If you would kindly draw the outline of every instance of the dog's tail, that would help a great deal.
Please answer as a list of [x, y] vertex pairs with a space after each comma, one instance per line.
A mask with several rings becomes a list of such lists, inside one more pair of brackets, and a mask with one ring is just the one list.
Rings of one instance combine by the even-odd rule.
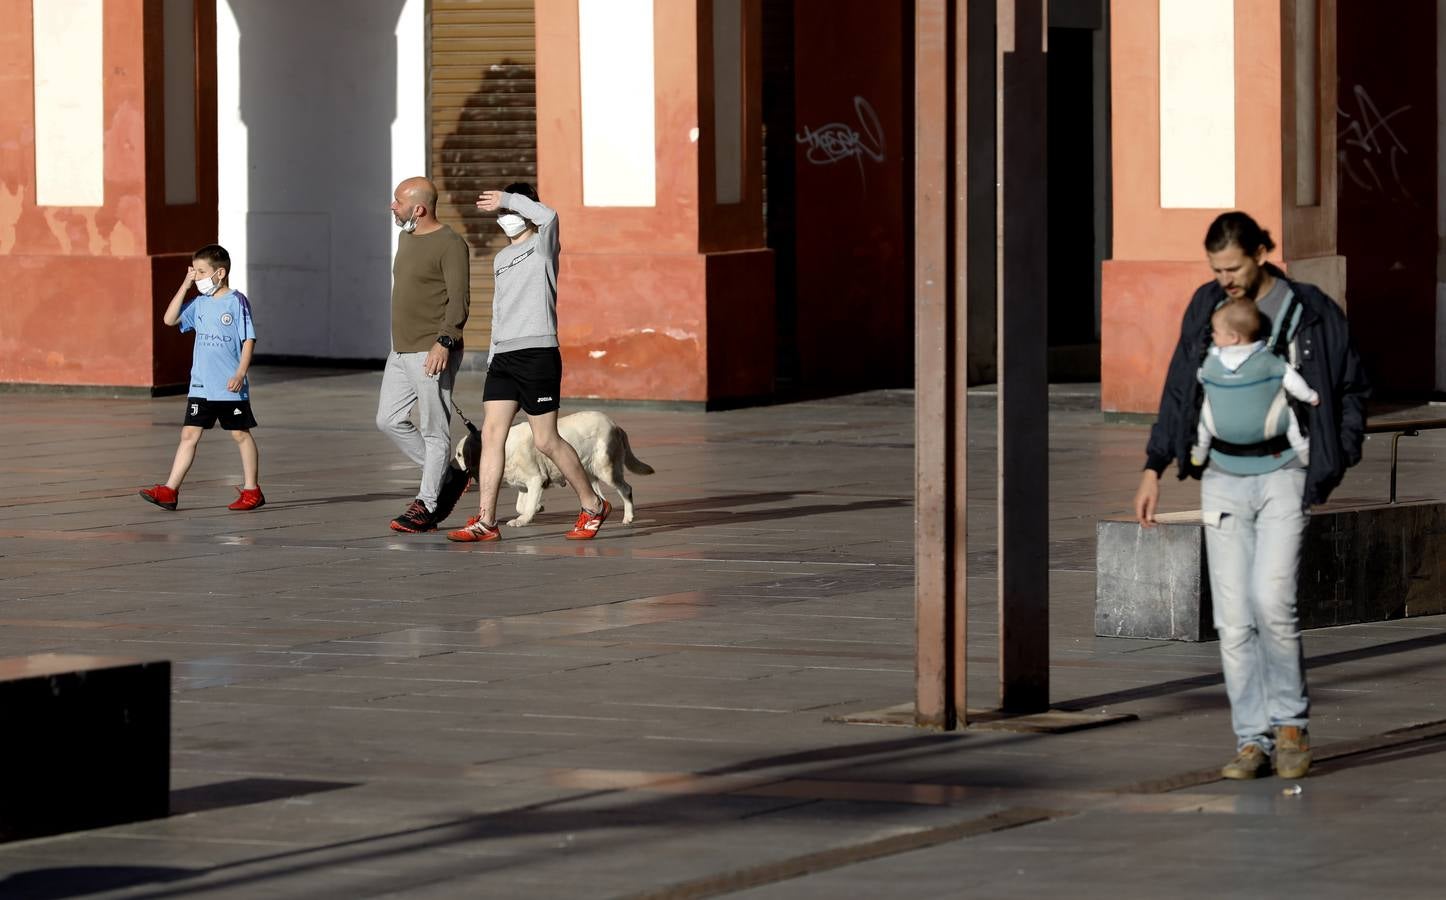
[[624, 455], [624, 463], [627, 469], [636, 474], [646, 475], [654, 474], [655, 470], [649, 465], [639, 459], [633, 452], [626, 431], [619, 427], [616, 432], [619, 435]]

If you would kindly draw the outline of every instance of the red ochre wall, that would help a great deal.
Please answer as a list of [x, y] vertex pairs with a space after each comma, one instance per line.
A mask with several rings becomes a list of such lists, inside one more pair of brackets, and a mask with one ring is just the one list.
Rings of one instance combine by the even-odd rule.
[[[771, 251], [764, 248], [759, 159], [745, 156], [761, 146], [757, 111], [746, 115], [743, 203], [722, 207], [712, 204], [713, 173], [708, 128], [713, 113], [703, 93], [711, 89], [710, 19], [699, 19], [710, 6], [688, 2], [659, 2], [654, 6], [656, 203], [653, 207], [600, 207], [583, 205], [581, 109], [578, 18], [575, 0], [545, 0], [537, 4], [539, 194], [559, 215], [561, 245], [558, 314], [565, 396], [717, 403], [766, 396], [773, 391], [775, 322]], [[742, 4], [747, 25], [745, 44], [756, 54], [760, 16], [756, 1]], [[744, 103], [757, 103], [759, 65], [744, 65], [750, 76]]]
[[[198, 128], [199, 203], [164, 210], [164, 191], [160, 4], [135, 0], [105, 0], [103, 25], [104, 205], [97, 207], [37, 207], [35, 201], [35, 142], [32, 7], [30, 0], [0, 0], [0, 67], [0, 382], [101, 387], [145, 388], [186, 383], [191, 343], [160, 323], [159, 316], [184, 273], [190, 250], [215, 239], [215, 128]], [[215, 120], [214, 66], [199, 72], [200, 121]], [[214, 32], [214, 4], [197, 3], [199, 33]]]
[[[1153, 413], [1157, 410], [1168, 362], [1178, 339], [1181, 317], [1194, 289], [1212, 278], [1202, 243], [1209, 224], [1223, 209], [1167, 209], [1160, 206], [1160, 45], [1158, 3], [1112, 0], [1111, 45], [1113, 189], [1113, 257], [1103, 263], [1101, 318], [1101, 408], [1113, 412]], [[1277, 5], [1235, 0], [1234, 99], [1236, 112], [1235, 207], [1249, 212], [1278, 238], [1282, 233], [1280, 10]]]

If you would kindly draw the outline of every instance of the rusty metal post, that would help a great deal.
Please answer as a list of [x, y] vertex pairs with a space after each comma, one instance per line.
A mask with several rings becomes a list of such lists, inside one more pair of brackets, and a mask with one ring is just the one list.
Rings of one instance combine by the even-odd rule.
[[965, 497], [966, 317], [964, 309], [964, 90], [963, 41], [966, 17], [953, 0], [917, 0], [915, 22], [915, 137], [916, 159], [915, 255], [916, 408], [915, 441], [916, 650], [915, 719], [916, 725], [949, 730], [963, 724], [965, 708]]
[[1007, 713], [1031, 713], [1049, 709], [1048, 443], [1046, 182], [1047, 0], [998, 0], [998, 198], [1000, 247], [998, 289], [998, 486], [999, 650], [1000, 706]]

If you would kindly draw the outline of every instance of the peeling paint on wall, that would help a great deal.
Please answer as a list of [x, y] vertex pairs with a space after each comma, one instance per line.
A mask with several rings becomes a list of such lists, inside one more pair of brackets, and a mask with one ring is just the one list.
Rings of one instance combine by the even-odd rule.
[[15, 245], [17, 233], [16, 226], [20, 218], [25, 196], [25, 184], [17, 185], [13, 192], [7, 183], [0, 182], [0, 254], [9, 254]]
[[123, 222], [117, 221], [111, 231], [109, 241], [111, 254], [118, 256], [129, 256], [136, 254], [136, 246], [135, 237], [131, 230], [125, 226]]
[[66, 223], [62, 220], [63, 209], [55, 207], [44, 208], [43, 216], [49, 229], [60, 249], [62, 254], [69, 255], [72, 250], [72, 243], [68, 232]]

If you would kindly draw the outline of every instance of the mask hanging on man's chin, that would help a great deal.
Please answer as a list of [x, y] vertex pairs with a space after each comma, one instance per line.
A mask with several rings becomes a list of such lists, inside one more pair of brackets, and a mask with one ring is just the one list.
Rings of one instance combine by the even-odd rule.
[[514, 213], [507, 213], [497, 216], [497, 224], [509, 238], [515, 238], [524, 232], [527, 227], [526, 220], [521, 216]]
[[414, 214], [410, 219], [403, 221], [393, 214], [394, 223], [405, 233], [413, 233], [417, 225], [417, 218]]

